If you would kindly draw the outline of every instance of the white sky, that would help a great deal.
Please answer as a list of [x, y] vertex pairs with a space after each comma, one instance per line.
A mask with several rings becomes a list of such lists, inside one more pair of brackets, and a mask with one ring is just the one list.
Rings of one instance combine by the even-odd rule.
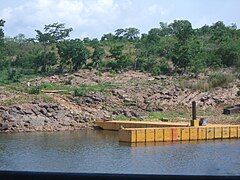
[[4, 28], [6, 36], [14, 36], [20, 33], [24, 34], [28, 37], [35, 37], [36, 34], [34, 30], [39, 28], [41, 31], [45, 24], [55, 23], [53, 22], [65, 23], [67, 27], [73, 27], [72, 38], [82, 38], [88, 36], [92, 38], [96, 37], [99, 38], [105, 33], [114, 32], [117, 28], [134, 27], [140, 29], [141, 33], [145, 33], [151, 28], [158, 27], [160, 21], [163, 22], [171, 22], [176, 19], [186, 19], [190, 21], [194, 27], [199, 27], [205, 24], [211, 24], [219, 20], [224, 21], [225, 24], [230, 25], [231, 23], [235, 23], [240, 27], [240, 14], [239, 10], [240, 4], [240, 0], [7, 0], [0, 0], [0, 19], [4, 19], [6, 23]]

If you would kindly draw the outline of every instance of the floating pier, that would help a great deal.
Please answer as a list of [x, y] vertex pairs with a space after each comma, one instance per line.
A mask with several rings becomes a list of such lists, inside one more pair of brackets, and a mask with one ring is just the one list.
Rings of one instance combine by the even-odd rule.
[[[101, 128], [105, 130], [112, 130], [119, 131], [119, 141], [122, 142], [132, 143], [145, 142], [160, 142], [183, 141], [211, 140], [218, 139], [233, 139], [240, 138], [240, 125], [206, 125], [207, 120], [203, 118], [197, 120], [196, 109], [196, 103], [194, 100], [192, 103], [192, 120], [188, 123], [182, 123], [160, 122], [133, 121], [97, 121], [96, 124]], [[232, 107], [225, 111], [230, 114], [232, 112], [239, 112], [240, 105], [235, 106], [237, 107]]]
[[214, 125], [200, 126], [196, 125], [190, 126], [189, 123], [181, 123], [159, 122], [155, 122], [133, 121], [99, 121], [95, 123], [105, 130], [110, 130], [119, 131], [119, 141], [122, 142], [134, 143], [143, 142], [159, 142], [182, 141], [192, 141], [203, 140], [224, 139], [233, 139], [240, 138], [240, 125]]
[[119, 132], [119, 141], [122, 142], [136, 143], [141, 142], [158, 142], [179, 141], [190, 141], [203, 140], [224, 139], [229, 139], [240, 138], [240, 126], [235, 125], [237, 126], [216, 126], [194, 127], [176, 127], [166, 128], [168, 127], [162, 128], [131, 128], [121, 129]]

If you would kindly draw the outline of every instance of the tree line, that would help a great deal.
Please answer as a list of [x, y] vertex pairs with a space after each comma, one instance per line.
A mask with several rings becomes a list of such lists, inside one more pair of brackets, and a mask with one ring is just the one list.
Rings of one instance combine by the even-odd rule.
[[187, 20], [174, 20], [171, 24], [160, 22], [158, 27], [150, 29], [147, 34], [140, 34], [139, 30], [131, 27], [118, 29], [113, 33], [104, 34], [100, 39], [91, 39], [87, 37], [82, 40], [78, 38], [73, 39], [69, 39], [70, 33], [74, 30], [71, 28], [66, 28], [64, 23], [56, 23], [45, 25], [43, 30], [36, 30], [36, 38], [26, 38], [24, 34], [20, 34], [15, 37], [4, 37], [4, 25], [5, 21], [0, 19], [0, 82], [5, 83], [5, 82], [18, 81], [20, 77], [31, 75], [46, 75], [70, 72], [75, 72], [82, 68], [95, 69], [102, 71], [110, 71], [139, 70], [151, 73], [155, 75], [163, 74], [184, 73], [193, 73], [197, 74], [209, 68], [233, 67], [240, 70], [240, 31], [234, 23], [230, 26], [226, 26], [223, 22], [219, 21], [211, 25], [205, 25], [200, 28], [193, 28], [191, 23]]

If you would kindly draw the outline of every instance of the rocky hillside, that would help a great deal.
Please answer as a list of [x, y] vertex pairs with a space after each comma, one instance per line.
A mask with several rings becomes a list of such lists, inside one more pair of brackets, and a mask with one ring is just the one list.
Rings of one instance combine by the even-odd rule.
[[28, 132], [33, 131], [52, 131], [69, 130], [73, 130], [85, 128], [89, 127], [89, 124], [85, 123], [88, 121], [78, 117], [78, 115], [55, 103], [32, 103], [28, 103], [21, 105], [15, 105], [7, 107], [0, 106], [0, 115], [1, 113], [0, 122], [1, 125], [0, 128], [3, 131], [13, 132], [15, 131], [19, 132], [26, 131]]
[[[82, 70], [77, 73], [33, 79], [12, 85], [1, 87], [0, 114], [0, 131], [42, 131], [71, 130], [92, 127], [94, 120], [101, 120], [117, 119], [122, 120], [127, 119], [150, 120], [181, 121], [188, 121], [191, 117], [191, 101], [196, 101], [198, 105], [198, 116], [203, 116], [208, 118], [211, 123], [240, 123], [240, 115], [235, 115], [227, 116], [222, 114], [223, 108], [229, 105], [240, 104], [240, 98], [239, 94], [240, 80], [232, 75], [231, 69], [220, 73], [225, 77], [231, 76], [233, 78], [227, 78], [219, 85], [215, 79], [212, 79], [211, 72], [194, 77], [190, 75], [184, 76], [151, 76], [150, 74], [132, 71], [117, 74], [108, 72], [102, 73], [96, 71]], [[40, 87], [40, 93], [32, 91], [37, 87]], [[30, 83], [30, 87], [26, 86]]]

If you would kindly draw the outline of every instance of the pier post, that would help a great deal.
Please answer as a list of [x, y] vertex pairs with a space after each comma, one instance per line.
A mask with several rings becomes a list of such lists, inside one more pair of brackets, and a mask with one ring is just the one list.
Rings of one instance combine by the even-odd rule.
[[190, 123], [191, 126], [199, 126], [199, 120], [197, 120], [196, 109], [196, 101], [192, 101], [192, 119]]
[[192, 101], [192, 120], [196, 120], [197, 119], [196, 114], [196, 101]]

